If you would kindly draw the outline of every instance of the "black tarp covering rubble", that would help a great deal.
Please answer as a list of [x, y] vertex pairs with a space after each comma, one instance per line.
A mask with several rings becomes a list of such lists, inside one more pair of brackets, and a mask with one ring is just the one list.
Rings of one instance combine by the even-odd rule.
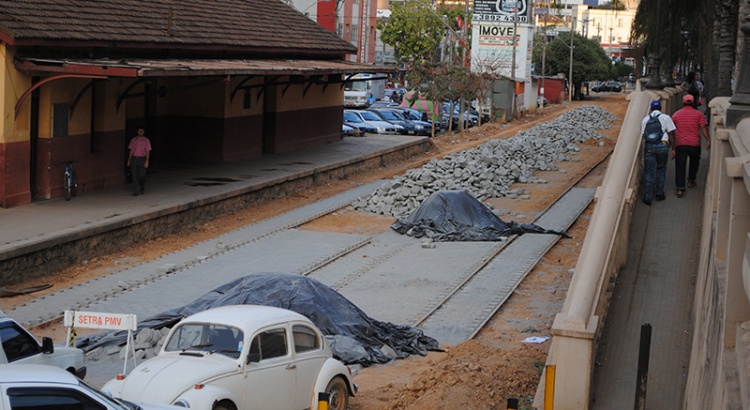
[[[283, 273], [255, 273], [225, 284], [205, 294], [187, 305], [159, 314], [138, 323], [138, 331], [144, 328], [158, 329], [175, 325], [183, 318], [214, 307], [247, 304], [272, 306], [294, 311], [307, 317], [320, 329], [329, 341], [334, 355], [345, 363], [368, 365], [375, 363], [385, 363], [396, 358], [404, 358], [414, 354], [425, 355], [427, 351], [440, 351], [437, 341], [416, 328], [379, 321], [371, 318], [347, 299], [329, 287], [316, 280], [299, 275]], [[98, 347], [107, 347], [126, 344], [127, 332], [122, 331], [93, 335], [79, 340], [77, 346], [87, 352]]]
[[390, 226], [399, 233], [418, 238], [426, 237], [437, 242], [464, 241], [498, 241], [505, 237], [527, 233], [536, 233], [555, 234], [570, 238], [565, 232], [545, 229], [535, 224], [518, 224], [514, 222], [505, 222], [498, 217], [486, 206], [465, 191], [437, 191], [424, 200], [422, 204], [407, 217], [400, 218]]

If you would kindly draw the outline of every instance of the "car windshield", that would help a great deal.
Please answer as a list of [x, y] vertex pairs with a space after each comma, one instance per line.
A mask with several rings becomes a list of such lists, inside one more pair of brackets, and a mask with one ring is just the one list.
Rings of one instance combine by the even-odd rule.
[[141, 407], [126, 401], [113, 398], [108, 395], [103, 393], [97, 389], [92, 387], [88, 385], [83, 381], [79, 381], [81, 388], [88, 391], [90, 396], [93, 396], [99, 398], [113, 408], [119, 410], [136, 410]]
[[363, 122], [361, 118], [357, 115], [355, 113], [349, 112], [344, 112], [344, 121], [357, 123], [361, 123]]
[[361, 111], [361, 116], [367, 121], [382, 121], [382, 119], [376, 114], [372, 112], [365, 111]]
[[405, 117], [414, 120], [420, 120], [421, 118], [421, 116], [417, 114], [412, 111], [405, 111], [401, 114]]
[[357, 80], [345, 83], [345, 91], [367, 91], [367, 82], [363, 80]]
[[401, 120], [400, 116], [399, 118], [393, 111], [382, 110], [384, 111], [379, 111], [379, 112], [382, 116], [384, 118], [387, 120]]
[[179, 325], [172, 333], [169, 340], [165, 344], [165, 351], [177, 351], [181, 352], [192, 351], [205, 351], [213, 353], [219, 353], [238, 358], [242, 350], [244, 340], [244, 336], [242, 331], [236, 328], [224, 325], [204, 323], [186, 323], [188, 324]]

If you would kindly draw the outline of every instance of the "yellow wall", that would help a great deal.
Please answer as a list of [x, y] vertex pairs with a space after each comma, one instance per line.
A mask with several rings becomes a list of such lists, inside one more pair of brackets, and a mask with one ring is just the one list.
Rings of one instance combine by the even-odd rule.
[[74, 108], [72, 104], [76, 97], [91, 80], [87, 79], [61, 79], [45, 84], [40, 87], [40, 99], [39, 138], [52, 138], [52, 124], [53, 122], [52, 105], [64, 103], [71, 104], [70, 109], [73, 115], [69, 117], [68, 130], [68, 135], [77, 135], [89, 133], [91, 121], [91, 90], [87, 90]]
[[[245, 93], [244, 89], [238, 89], [232, 100], [232, 93], [235, 89], [246, 77], [242, 76], [237, 77], [232, 77], [229, 82], [225, 82], [225, 91], [224, 108], [227, 118], [254, 115], [259, 115], [263, 113], [263, 107], [264, 99], [262, 95], [258, 98], [262, 88], [258, 87], [250, 88], [250, 109], [243, 108], [244, 95]], [[242, 86], [245, 87], [260, 85], [263, 83], [263, 78], [254, 78], [243, 83]]]
[[122, 130], [125, 124], [125, 114], [126, 116], [125, 104], [122, 104], [119, 111], [116, 110], [118, 98], [132, 80], [121, 78], [115, 78], [107, 80], [96, 80], [96, 89], [97, 95], [95, 100], [98, 106], [95, 112], [95, 130], [98, 132], [104, 132]]
[[[165, 96], [156, 96], [157, 116], [185, 116], [222, 118], [224, 114], [222, 108], [224, 107], [225, 89], [221, 81], [211, 81], [209, 85], [206, 78], [175, 78], [173, 79], [158, 79], [152, 87], [167, 87]], [[180, 87], [192, 87], [190, 88], [180, 89]]]
[[15, 114], [15, 105], [18, 100], [31, 85], [30, 78], [23, 75], [16, 70], [13, 63], [13, 55], [4, 43], [0, 43], [0, 70], [2, 70], [2, 77], [0, 77], [0, 111], [3, 115], [0, 118], [0, 143], [9, 143], [29, 140], [29, 117], [30, 97], [25, 101], [17, 118], [14, 118]]
[[275, 111], [280, 112], [313, 109], [324, 107], [341, 106], [343, 101], [343, 91], [340, 84], [333, 83], [326, 86], [324, 91], [324, 85], [315, 84], [311, 86], [303, 97], [303, 93], [307, 85], [291, 85], [282, 96], [285, 86], [277, 86], [276, 89], [277, 96], [276, 101]]

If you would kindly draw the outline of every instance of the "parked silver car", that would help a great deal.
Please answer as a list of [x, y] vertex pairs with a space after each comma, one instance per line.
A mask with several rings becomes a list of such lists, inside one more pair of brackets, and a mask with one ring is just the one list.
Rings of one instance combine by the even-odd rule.
[[376, 128], [378, 134], [395, 134], [399, 132], [400, 127], [394, 124], [385, 121], [376, 114], [372, 112], [364, 110], [345, 110], [345, 113], [348, 112], [352, 113], [358, 116], [361, 120], [367, 124]]
[[180, 408], [172, 405], [137, 404], [113, 398], [88, 385], [65, 370], [53, 366], [32, 364], [1, 364], [0, 369], [0, 410], [32, 409], [39, 410], [84, 409], [113, 410], [166, 410], [170, 409], [175, 410]]

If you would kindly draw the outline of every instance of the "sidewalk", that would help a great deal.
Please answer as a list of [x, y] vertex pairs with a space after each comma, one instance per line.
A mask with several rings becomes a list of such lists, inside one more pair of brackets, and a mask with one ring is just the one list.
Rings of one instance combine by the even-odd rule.
[[[258, 159], [237, 163], [214, 165], [176, 164], [162, 164], [149, 171], [145, 195], [132, 197], [130, 184], [87, 192], [66, 202], [63, 198], [41, 201], [22, 206], [0, 210], [0, 268], [11, 259], [38, 252], [44, 252], [64, 244], [176, 214], [203, 206], [215, 204], [273, 186], [304, 178], [308, 178], [349, 167], [355, 167], [367, 161], [379, 161], [383, 156], [392, 155], [396, 156], [425, 151], [431, 145], [428, 137], [369, 135], [363, 138], [348, 138], [318, 147], [282, 154], [267, 154]], [[0, 288], [6, 283], [12, 269], [7, 266], [0, 275]]]
[[686, 385], [691, 343], [691, 319], [701, 228], [702, 208], [708, 167], [708, 158], [704, 149], [699, 170], [697, 188], [687, 189], [685, 197], [677, 198], [674, 194], [674, 160], [668, 165], [665, 201], [656, 201], [650, 207], [641, 202], [642, 192], [638, 193], [629, 231], [629, 246], [627, 262], [618, 275], [602, 338], [598, 348], [592, 388], [591, 410], [609, 410], [634, 409], [635, 400], [641, 326], [649, 323], [652, 328], [645, 409], [675, 410], [682, 409]]

